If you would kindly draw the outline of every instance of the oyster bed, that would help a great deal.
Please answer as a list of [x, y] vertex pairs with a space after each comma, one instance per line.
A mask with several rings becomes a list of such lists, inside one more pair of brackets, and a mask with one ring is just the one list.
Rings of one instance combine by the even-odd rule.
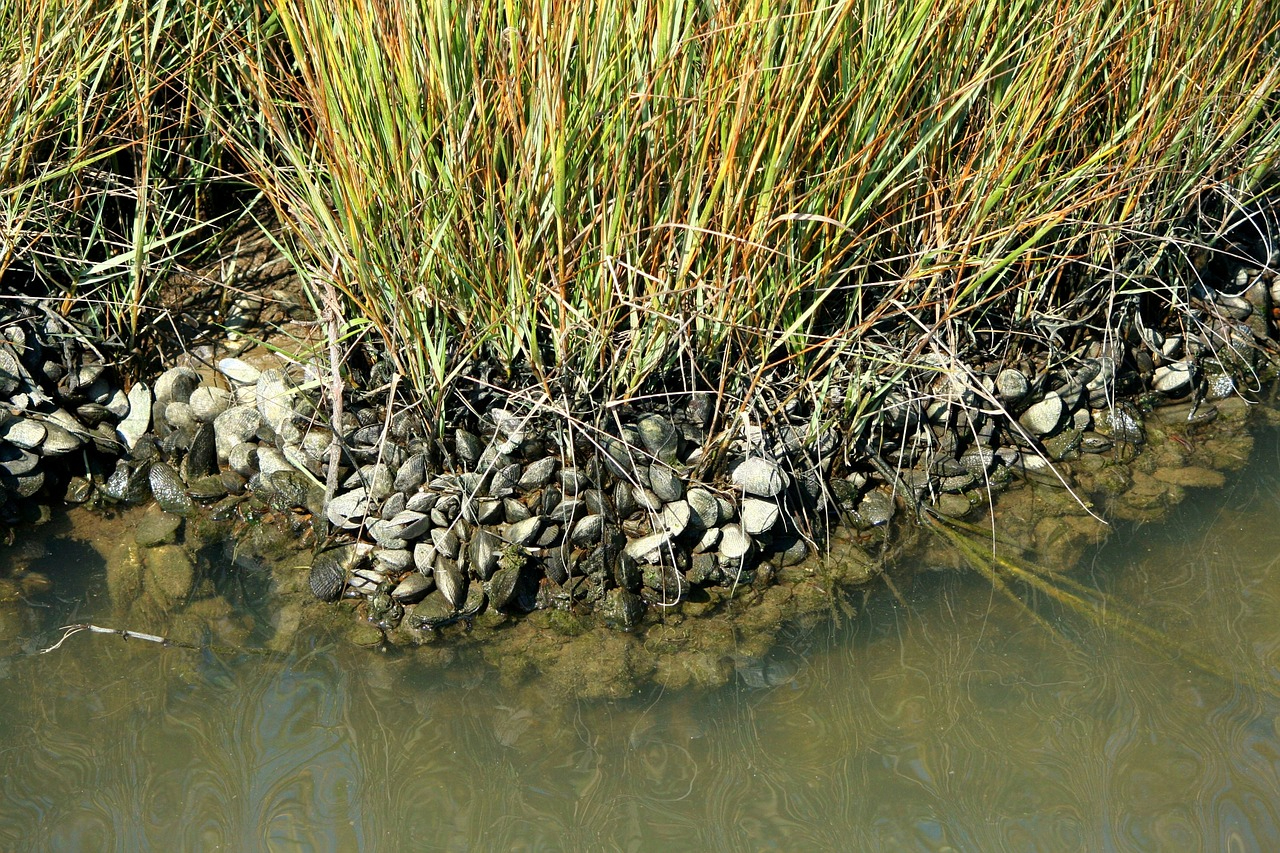
[[[347, 601], [357, 642], [421, 647], [426, 655], [448, 655], [448, 639], [472, 632], [510, 672], [555, 671], [566, 660], [562, 645], [586, 634], [614, 676], [603, 678], [584, 655], [564, 679], [574, 690], [613, 695], [639, 677], [670, 683], [722, 681], [734, 656], [761, 654], [784, 620], [833, 608], [838, 589], [869, 581], [883, 565], [888, 548], [911, 545], [910, 521], [923, 511], [957, 519], [975, 514], [1012, 485], [1021, 485], [998, 526], [1064, 569], [1103, 529], [1098, 517], [1143, 519], [1161, 511], [1188, 486], [1212, 485], [1245, 453], [1247, 402], [1274, 368], [1275, 306], [1280, 300], [1272, 257], [1269, 265], [1236, 270], [1222, 291], [1201, 286], [1183, 329], [1149, 329], [1135, 316], [1124, 341], [1087, 344], [1058, 364], [976, 365], [966, 386], [944, 374], [927, 397], [888, 399], [876, 441], [850, 445], [835, 427], [819, 428], [799, 406], [716, 430], [716, 399], [706, 392], [607, 408], [591, 423], [487, 380], [447, 409], [444, 424], [430, 423], [370, 369], [365, 391], [349, 388], [336, 424], [322, 364], [262, 350], [236, 357], [198, 347], [152, 381], [126, 385], [73, 324], [38, 301], [9, 304], [0, 349], [0, 511], [10, 523], [47, 519], [55, 503], [157, 504], [161, 519], [121, 549], [108, 576], [113, 597], [141, 620], [191, 603], [197, 586], [191, 557], [175, 544], [182, 518], [251, 524], [272, 513], [311, 556], [274, 570], [276, 587], [311, 595], [306, 618], [317, 619], [318, 602]], [[297, 627], [306, 620], [295, 612], [281, 621]], [[1028, 494], [1041, 506], [1024, 512]]]

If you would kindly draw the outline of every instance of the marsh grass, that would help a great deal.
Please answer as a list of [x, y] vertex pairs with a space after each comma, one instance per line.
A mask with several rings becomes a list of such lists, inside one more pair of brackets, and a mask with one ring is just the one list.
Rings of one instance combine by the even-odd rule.
[[[964, 366], [1032, 353], [1065, 359], [1075, 332], [1103, 337], [1143, 293], [1176, 311], [1188, 284], [1172, 274], [1195, 238], [1223, 227], [1272, 181], [1280, 148], [1278, 10], [1268, 2], [1161, 3], [856, 0], [852, 2], [632, 0], [377, 3], [372, 0], [276, 0], [288, 51], [260, 48], [251, 79], [264, 122], [249, 127], [254, 176], [289, 227], [308, 282], [342, 292], [350, 313], [378, 330], [396, 367], [423, 395], [441, 400], [468, 359], [485, 359], [513, 376], [520, 369], [571, 412], [675, 389], [716, 392], [722, 428], [798, 399], [815, 419], [857, 436], [880, 415], [892, 390], [926, 401], [975, 384]], [[1197, 221], [1210, 197], [1220, 200], [1220, 221]]]
[[256, 3], [212, 0], [190, 3], [83, 0], [0, 0], [0, 278], [36, 295], [51, 291], [64, 296], [63, 310], [84, 309], [106, 339], [119, 343], [122, 354], [134, 349], [156, 317], [157, 288], [178, 262], [192, 257], [213, 240], [236, 211], [220, 211], [212, 196], [229, 177], [221, 124], [242, 119], [243, 100], [232, 97], [234, 55], [228, 51], [228, 32], [242, 31], [258, 17]]
[[1050, 367], [1072, 357], [1082, 339], [1113, 336], [1141, 298], [1173, 313], [1186, 307], [1189, 283], [1176, 272], [1194, 246], [1228, 230], [1274, 182], [1280, 145], [1280, 11], [1264, 0], [1198, 3], [997, 0], [642, 0], [338, 1], [0, 0], [0, 275], [62, 293], [126, 345], [144, 336], [166, 274], [215, 241], [225, 220], [254, 213], [232, 187], [254, 186], [273, 209], [276, 234], [328, 324], [336, 369], [355, 341], [376, 340], [436, 420], [452, 389], [478, 375], [555, 415], [601, 425], [615, 404], [695, 391], [715, 396], [713, 435], [737, 434], [784, 408], [855, 438], [935, 399], [953, 401], [980, 386], [977, 367], [1033, 353]]

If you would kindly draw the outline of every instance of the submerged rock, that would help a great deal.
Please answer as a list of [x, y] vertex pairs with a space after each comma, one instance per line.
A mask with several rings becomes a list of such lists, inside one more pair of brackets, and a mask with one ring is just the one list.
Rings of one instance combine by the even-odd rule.
[[127, 541], [122, 543], [113, 550], [106, 561], [106, 582], [112, 604], [117, 608], [125, 608], [141, 595], [143, 584], [143, 573], [142, 550], [135, 542]]
[[176, 541], [177, 532], [182, 525], [183, 519], [179, 516], [161, 510], [157, 507], [152, 507], [140, 520], [134, 532], [134, 540], [139, 546], [147, 548]]
[[776, 536], [770, 546], [771, 561], [782, 567], [788, 567], [797, 565], [804, 561], [809, 555], [809, 547], [804, 538], [794, 534], [788, 534], [780, 536]]
[[185, 549], [177, 545], [162, 545], [143, 551], [143, 560], [147, 570], [144, 585], [147, 593], [163, 608], [167, 609], [184, 602], [192, 593], [195, 583], [195, 574], [193, 562]]
[[866, 494], [858, 504], [855, 515], [855, 522], [861, 527], [867, 528], [883, 526], [891, 520], [895, 511], [895, 503], [891, 494], [881, 489], [873, 489]]
[[1094, 413], [1095, 428], [1098, 433], [1115, 441], [1137, 444], [1143, 443], [1145, 438], [1145, 426], [1141, 417], [1135, 409], [1126, 405], [1118, 405]]
[[1211, 488], [1220, 488], [1225, 485], [1226, 479], [1222, 473], [1212, 469], [1196, 466], [1186, 466], [1182, 467], [1172, 467], [1158, 468], [1151, 474], [1155, 479], [1161, 482], [1184, 487]]

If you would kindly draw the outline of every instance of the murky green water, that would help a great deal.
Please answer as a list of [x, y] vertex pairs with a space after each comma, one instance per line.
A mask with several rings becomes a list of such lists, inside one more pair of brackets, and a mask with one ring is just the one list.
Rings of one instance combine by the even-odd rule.
[[0, 850], [852, 850], [1280, 850], [1280, 725], [1280, 625], [1280, 437], [1261, 438], [1254, 464], [1222, 492], [1195, 495], [1166, 522], [1123, 533], [1075, 576], [1100, 587], [1179, 641], [1230, 663], [1233, 674], [1217, 677], [1068, 613], [1040, 608], [1058, 630], [1051, 634], [973, 575], [925, 572], [903, 588], [904, 602], [878, 590], [855, 621], [790, 633], [788, 647], [767, 661], [738, 660], [738, 683], [719, 692], [644, 695], [618, 702], [561, 702], [534, 687], [512, 693], [481, 665], [460, 661], [442, 675], [409, 662], [312, 639], [284, 655], [229, 657], [81, 633], [50, 654], [36, 655], [67, 621], [109, 620], [101, 564], [84, 544], [58, 544], [34, 566], [56, 578], [56, 588], [22, 605], [22, 629], [0, 658]]

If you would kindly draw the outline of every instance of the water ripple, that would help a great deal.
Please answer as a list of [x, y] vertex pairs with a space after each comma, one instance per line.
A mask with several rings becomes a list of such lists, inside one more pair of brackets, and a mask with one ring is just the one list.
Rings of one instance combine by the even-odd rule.
[[[763, 659], [736, 656], [737, 683], [709, 694], [654, 693], [608, 703], [565, 702], [537, 688], [498, 685], [480, 664], [461, 658], [447, 668], [420, 666], [412, 652], [395, 658], [321, 644], [282, 658], [219, 659], [85, 636], [53, 655], [8, 658], [0, 703], [0, 846], [4, 850], [744, 850], [1280, 850], [1280, 592], [1274, 584], [1280, 538], [1270, 501], [1249, 503], [1228, 494], [1104, 549], [1080, 579], [1095, 582], [1149, 623], [1227, 663], [1228, 671], [1211, 675], [1069, 612], [1044, 611], [1059, 632], [1047, 632], [973, 575], [929, 573], [907, 592], [908, 605], [879, 594], [849, 627], [795, 631], [796, 649]], [[1280, 454], [1273, 448], [1248, 488], [1269, 495]]]

